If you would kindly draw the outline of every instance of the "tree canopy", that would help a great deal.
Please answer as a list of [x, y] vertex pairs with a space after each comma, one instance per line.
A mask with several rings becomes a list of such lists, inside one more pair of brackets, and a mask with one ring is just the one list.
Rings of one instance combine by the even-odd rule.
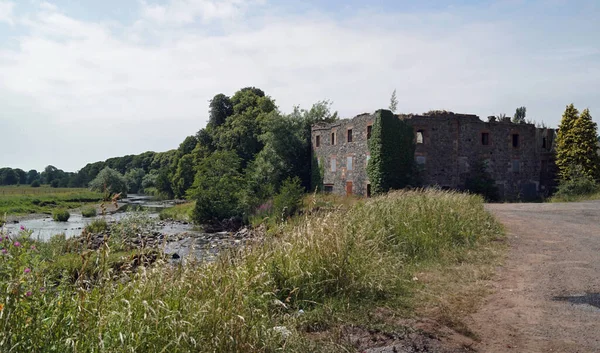
[[562, 118], [559, 128], [556, 141], [556, 163], [559, 169], [560, 178], [564, 181], [583, 176], [597, 180], [600, 179], [600, 156], [598, 155], [597, 124], [593, 121], [589, 110], [587, 108], [580, 114], [573, 104], [567, 106]]

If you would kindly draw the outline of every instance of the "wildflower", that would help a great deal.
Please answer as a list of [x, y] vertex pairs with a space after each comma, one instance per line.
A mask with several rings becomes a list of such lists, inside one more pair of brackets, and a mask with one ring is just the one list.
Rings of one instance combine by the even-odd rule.
[[14, 243], [15, 248], [16, 247], [20, 247], [21, 246], [20, 241], [19, 243], [18, 241]]
[[20, 227], [21, 232], [22, 231], [26, 230], [25, 229], [25, 228], [22, 224]]
[[0, 311], [3, 311], [4, 307], [4, 304], [0, 303]]
[[2, 249], [2, 254], [7, 254], [7, 249]]
[[35, 245], [31, 245], [31, 250], [36, 250], [36, 246]]
[[25, 271], [23, 272], [27, 274], [31, 272], [31, 269], [29, 268], [25, 268], [24, 270]]
[[44, 293], [46, 290], [46, 288], [45, 287], [41, 287], [40, 290], [40, 292]]
[[32, 296], [32, 292], [31, 291], [27, 291], [25, 295], [28, 297]]

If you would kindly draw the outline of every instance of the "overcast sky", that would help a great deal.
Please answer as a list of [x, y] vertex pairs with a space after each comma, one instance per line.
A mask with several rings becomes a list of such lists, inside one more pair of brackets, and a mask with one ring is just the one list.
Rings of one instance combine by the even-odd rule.
[[512, 115], [517, 106], [527, 106], [527, 117], [556, 127], [566, 105], [572, 102], [580, 109], [589, 107], [596, 121], [600, 120], [600, 1], [553, 0], [435, 1], [371, 0], [295, 1], [275, 0], [59, 0], [46, 2], [33, 0], [0, 0], [0, 166], [42, 170], [48, 163], [70, 172], [82, 168], [86, 163], [121, 155], [173, 149], [185, 138], [206, 125], [209, 99], [218, 93], [232, 94], [244, 86], [257, 86], [274, 98], [284, 114], [297, 105], [307, 108], [318, 100], [330, 99], [343, 118], [387, 107], [392, 90], [397, 89], [400, 113], [417, 113], [437, 109], [476, 114], [483, 118], [502, 113]]

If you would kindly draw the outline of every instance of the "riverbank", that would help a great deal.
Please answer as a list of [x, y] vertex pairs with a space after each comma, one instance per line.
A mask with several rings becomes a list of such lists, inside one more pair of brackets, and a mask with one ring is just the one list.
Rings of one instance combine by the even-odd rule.
[[33, 188], [29, 186], [22, 186], [6, 187], [0, 187], [0, 218], [20, 216], [25, 216], [31, 214], [51, 214], [53, 210], [60, 208], [66, 209], [70, 209], [101, 202], [103, 198], [102, 193], [93, 192], [83, 188], [69, 189], [53, 188], [47, 187]]
[[[111, 247], [104, 246], [81, 257], [84, 264], [95, 260], [94, 278], [78, 277], [75, 283], [63, 282], [49, 287], [34, 251], [30, 251], [26, 239], [17, 247], [5, 245], [9, 252], [19, 256], [1, 258], [3, 268], [22, 281], [12, 282], [0, 279], [2, 293], [19, 293], [8, 297], [3, 313], [7, 319], [0, 322], [1, 342], [21, 342], [20, 350], [37, 351], [50, 345], [62, 350], [92, 351], [101, 349], [119, 351], [156, 351], [167, 347], [170, 352], [205, 351], [242, 351], [265, 352], [280, 350], [293, 352], [366, 350], [409, 336], [406, 321], [418, 313], [425, 313], [434, 320], [443, 320], [445, 313], [457, 320], [442, 321], [442, 325], [467, 338], [468, 332], [461, 332], [459, 318], [449, 314], [469, 309], [457, 300], [467, 293], [475, 303], [484, 291], [479, 285], [501, 253], [502, 229], [485, 210], [480, 197], [440, 191], [400, 192], [368, 200], [358, 200], [350, 206], [308, 211], [259, 241], [225, 249], [212, 262], [190, 263], [174, 266], [159, 257], [149, 266], [123, 273], [116, 272], [104, 259], [109, 258]], [[417, 327], [415, 339], [426, 339]], [[378, 341], [376, 337], [388, 337], [386, 342]]]

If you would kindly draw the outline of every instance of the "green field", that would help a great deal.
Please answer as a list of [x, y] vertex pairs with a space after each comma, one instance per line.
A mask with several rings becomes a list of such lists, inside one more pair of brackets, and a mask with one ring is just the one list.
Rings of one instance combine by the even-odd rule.
[[0, 188], [0, 219], [7, 215], [19, 215], [35, 213], [51, 213], [53, 209], [62, 208], [74, 208], [91, 203], [95, 203], [103, 200], [103, 194], [90, 191], [84, 188], [52, 188], [48, 186], [44, 186], [37, 188], [33, 188], [29, 186], [4, 186]]

